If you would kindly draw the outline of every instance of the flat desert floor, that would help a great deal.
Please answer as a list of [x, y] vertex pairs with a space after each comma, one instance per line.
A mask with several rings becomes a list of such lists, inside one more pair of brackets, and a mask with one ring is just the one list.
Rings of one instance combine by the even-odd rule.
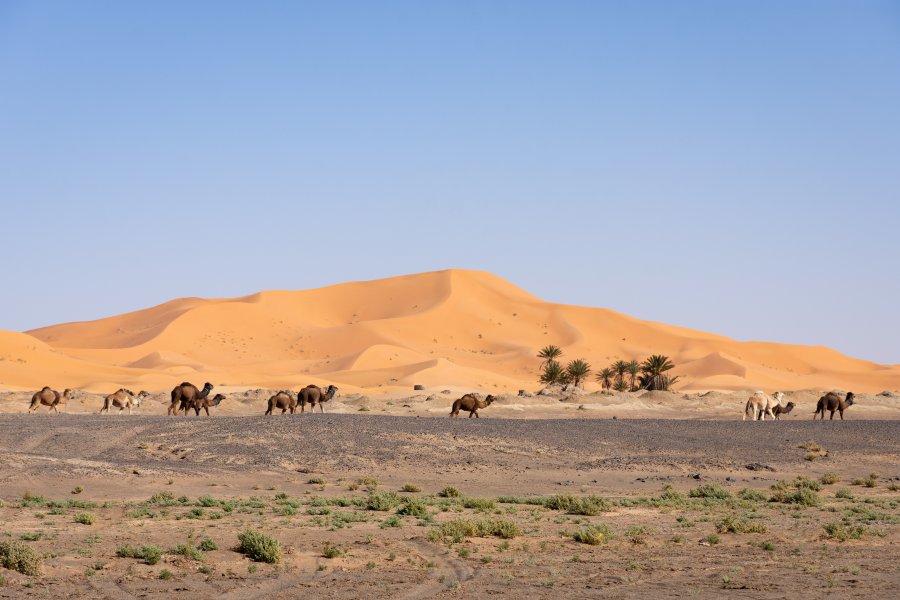
[[[866, 418], [853, 406], [844, 421], [811, 421], [808, 406], [793, 419], [759, 423], [726, 420], [628, 418], [627, 412], [601, 418], [507, 419], [491, 406], [480, 419], [451, 419], [422, 412], [409, 416], [382, 414], [376, 403], [339, 412], [263, 417], [254, 403], [254, 416], [158, 417], [161, 404], [139, 416], [101, 416], [86, 414], [0, 414], [0, 550], [25, 546], [40, 562], [40, 577], [1, 568], [0, 598], [292, 598], [308, 595], [325, 598], [613, 597], [866, 598], [896, 598], [900, 592], [900, 420]], [[239, 551], [239, 534], [257, 530], [280, 542], [280, 559], [274, 563], [256, 561]], [[602, 414], [571, 405], [571, 416]], [[405, 411], [402, 401], [382, 400], [390, 410]]]

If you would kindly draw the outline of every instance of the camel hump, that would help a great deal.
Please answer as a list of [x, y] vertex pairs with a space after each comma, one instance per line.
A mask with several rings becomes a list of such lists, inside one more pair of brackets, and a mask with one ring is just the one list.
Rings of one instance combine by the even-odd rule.
[[183, 382], [180, 384], [179, 385], [183, 387], [186, 386], [190, 386], [194, 385], [189, 382]]

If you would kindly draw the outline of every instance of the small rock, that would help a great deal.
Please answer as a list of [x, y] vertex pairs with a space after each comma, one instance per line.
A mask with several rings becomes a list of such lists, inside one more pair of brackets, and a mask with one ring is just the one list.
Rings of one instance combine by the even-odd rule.
[[768, 465], [760, 463], [751, 463], [746, 465], [745, 464], [745, 468], [752, 471], [759, 471], [764, 470], [774, 472], [777, 470]]
[[729, 476], [724, 480], [727, 482], [733, 482], [736, 480], [733, 477]]
[[696, 480], [700, 480], [701, 479], [701, 475], [699, 473], [695, 473], [695, 474], [690, 475], [690, 477]]
[[424, 400], [427, 402], [436, 400], [436, 398], [434, 395], [430, 395]]
[[451, 390], [447, 389], [445, 389], [441, 391], [441, 394], [450, 394], [452, 393]]
[[425, 388], [425, 386], [420, 384], [415, 384], [414, 386], [414, 390], [418, 391], [426, 389]]

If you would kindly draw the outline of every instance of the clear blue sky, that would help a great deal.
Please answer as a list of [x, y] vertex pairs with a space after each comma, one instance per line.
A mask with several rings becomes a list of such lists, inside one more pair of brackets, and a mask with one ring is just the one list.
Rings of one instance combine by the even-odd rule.
[[742, 339], [829, 345], [854, 356], [900, 364], [900, 236], [900, 3], [864, 1], [602, 2], [597, 1], [225, 2], [160, 2], [0, 0], [0, 201], [2, 209], [0, 328], [16, 330], [131, 311], [181, 296], [233, 297], [267, 289], [302, 289], [343, 282], [455, 267], [488, 270], [549, 301], [612, 308], [638, 317], [698, 328]]

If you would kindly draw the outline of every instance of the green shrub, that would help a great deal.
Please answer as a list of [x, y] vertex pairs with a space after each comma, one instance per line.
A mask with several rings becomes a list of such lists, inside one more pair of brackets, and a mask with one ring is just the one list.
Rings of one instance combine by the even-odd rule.
[[40, 555], [29, 546], [18, 541], [6, 541], [0, 543], [0, 566], [9, 569], [17, 571], [25, 575], [32, 576], [39, 576], [41, 573], [42, 559]]
[[416, 485], [407, 483], [402, 486], [401, 491], [411, 493], [417, 493], [423, 491], [420, 487]]
[[402, 502], [402, 498], [395, 492], [391, 491], [385, 492], [371, 492], [366, 501], [366, 508], [369, 510], [382, 511], [386, 511], [397, 506]]
[[429, 532], [429, 540], [434, 541], [442, 541], [449, 540], [454, 543], [458, 543], [469, 537], [490, 537], [495, 536], [504, 539], [512, 539], [521, 533], [519, 527], [512, 521], [505, 519], [483, 519], [475, 521], [468, 519], [455, 519], [440, 524]]
[[496, 505], [495, 501], [493, 499], [483, 498], [477, 498], [466, 497], [462, 501], [464, 507], [470, 509], [487, 510], [494, 509]]
[[710, 535], [703, 539], [710, 545], [716, 545], [720, 542], [720, 538], [716, 535], [714, 534], [710, 534]]
[[821, 475], [820, 482], [824, 485], [830, 485], [836, 483], [839, 479], [837, 474], [830, 472]]
[[165, 491], [156, 493], [148, 500], [149, 504], [157, 506], [169, 506], [177, 504], [174, 494], [171, 492]]
[[772, 496], [770, 501], [809, 507], [821, 506], [821, 499], [815, 491], [807, 488], [801, 488], [789, 493], [780, 492]]
[[238, 550], [253, 560], [260, 562], [275, 563], [279, 562], [281, 557], [281, 552], [280, 543], [274, 538], [265, 534], [255, 531], [249, 530], [239, 535], [240, 546]]
[[117, 548], [116, 555], [123, 558], [135, 558], [144, 560], [148, 564], [153, 565], [158, 563], [162, 556], [162, 549], [154, 545], [147, 545], [137, 548], [128, 545]]
[[739, 517], [732, 515], [727, 515], [717, 526], [718, 533], [767, 533], [767, 526], [763, 523], [754, 523], [745, 517]]
[[720, 485], [718, 484], [703, 484], [698, 487], [690, 490], [689, 495], [690, 497], [703, 498], [726, 499], [731, 497], [731, 494]]
[[821, 482], [802, 476], [798, 476], [794, 482], [794, 486], [798, 489], [809, 489], [815, 491], [820, 491], [822, 486]]
[[401, 518], [397, 515], [392, 515], [380, 523], [379, 526], [381, 529], [396, 527], [402, 527], [402, 522]]
[[852, 493], [849, 489], [845, 488], [839, 488], [835, 493], [835, 498], [845, 499], [849, 499], [851, 500], [855, 498]]
[[316, 476], [318, 477], [313, 477], [308, 479], [307, 484], [313, 484], [320, 485], [325, 484], [325, 482], [324, 478], [320, 477]]
[[746, 488], [741, 490], [738, 494], [739, 498], [744, 500], [758, 502], [764, 502], [768, 500], [768, 496], [759, 491]]
[[574, 533], [573, 538], [576, 542], [591, 545], [598, 545], [607, 542], [615, 537], [612, 531], [606, 524], [601, 523], [586, 527]]
[[545, 506], [550, 509], [564, 511], [570, 514], [576, 515], [593, 516], [609, 511], [611, 507], [610, 503], [605, 499], [597, 496], [579, 497], [568, 495], [556, 495], [549, 498], [545, 501]]
[[219, 549], [215, 541], [207, 537], [202, 540], [198, 545], [198, 549], [205, 552], [214, 551]]
[[451, 498], [460, 497], [462, 494], [457, 488], [448, 486], [442, 489], [438, 494], [438, 496], [447, 498]]
[[323, 547], [322, 556], [326, 558], [331, 559], [339, 557], [343, 555], [346, 552], [338, 546], [328, 543]]
[[426, 517], [428, 514], [427, 505], [425, 501], [415, 498], [406, 498], [397, 510], [397, 514], [402, 515], [418, 517]]
[[95, 516], [90, 513], [79, 513], [74, 516], [74, 521], [78, 523], [88, 525], [92, 525], [95, 521]]
[[200, 550], [192, 546], [186, 544], [182, 544], [168, 550], [170, 554], [179, 555], [192, 560], [202, 561], [204, 557]]
[[218, 501], [209, 495], [205, 495], [198, 498], [198, 504], [203, 507], [214, 507], [219, 505]]
[[841, 542], [851, 539], [859, 539], [867, 532], [867, 527], [860, 525], [853, 526], [838, 522], [832, 522], [823, 525], [825, 532], [824, 537]]
[[169, 570], [165, 568], [163, 569], [162, 569], [159, 575], [159, 579], [166, 580], [173, 578], [173, 573]]

